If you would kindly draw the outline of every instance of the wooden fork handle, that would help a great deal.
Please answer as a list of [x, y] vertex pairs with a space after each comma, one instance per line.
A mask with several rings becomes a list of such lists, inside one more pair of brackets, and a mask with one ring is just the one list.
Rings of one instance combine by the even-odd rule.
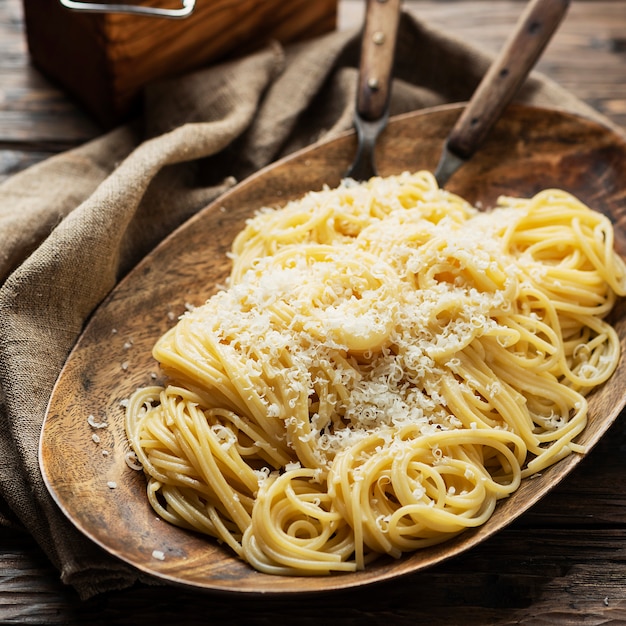
[[389, 101], [396, 40], [399, 21], [401, 0], [368, 0], [362, 39], [357, 99], [356, 108], [359, 115], [364, 119], [369, 121], [378, 120], [386, 114]]

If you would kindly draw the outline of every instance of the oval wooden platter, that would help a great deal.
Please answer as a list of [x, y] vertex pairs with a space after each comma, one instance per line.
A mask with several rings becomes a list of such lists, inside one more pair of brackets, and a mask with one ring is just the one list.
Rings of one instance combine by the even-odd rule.
[[[144, 475], [129, 468], [124, 460], [129, 448], [124, 431], [122, 402], [138, 386], [160, 381], [159, 369], [150, 354], [153, 343], [189, 305], [201, 305], [227, 277], [229, 263], [226, 254], [236, 233], [242, 228], [247, 217], [262, 206], [276, 206], [324, 185], [337, 186], [355, 152], [356, 137], [350, 132], [340, 138], [302, 151], [245, 180], [177, 230], [145, 259], [116, 288], [94, 314], [70, 356], [53, 391], [40, 442], [40, 465], [47, 485], [55, 501], [77, 528], [113, 555], [162, 580], [201, 589], [264, 594], [327, 591], [375, 582], [426, 568], [476, 545], [514, 520], [561, 481], [581, 461], [581, 455], [571, 455], [537, 477], [526, 480], [513, 496], [500, 503], [489, 522], [444, 544], [396, 559], [382, 558], [361, 572], [313, 578], [276, 577], [256, 572], [215, 541], [172, 526], [158, 519], [147, 502]], [[488, 209], [500, 194], [527, 196], [550, 186], [568, 190], [594, 208], [609, 215], [616, 225], [618, 251], [626, 256], [626, 144], [623, 137], [591, 121], [561, 112], [521, 106], [509, 107], [478, 154], [452, 178], [447, 188]], [[377, 158], [381, 175], [436, 167], [444, 140], [462, 109], [458, 106], [448, 106], [393, 118], [380, 141]], [[614, 376], [590, 398], [590, 423], [578, 441], [591, 448], [616, 418], [626, 401], [626, 366], [623, 358]], [[619, 302], [613, 316], [624, 350], [626, 342], [626, 308]], [[107, 422], [107, 427], [93, 428], [88, 419], [91, 414], [96, 422]]]

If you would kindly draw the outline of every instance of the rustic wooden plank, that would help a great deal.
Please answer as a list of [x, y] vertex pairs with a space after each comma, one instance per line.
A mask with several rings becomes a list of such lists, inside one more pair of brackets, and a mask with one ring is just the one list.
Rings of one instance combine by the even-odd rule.
[[30, 63], [25, 40], [21, 2], [14, 0], [1, 0], [0, 5], [0, 180], [50, 155], [89, 140], [103, 131], [68, 97], [66, 93], [35, 69]]
[[77, 601], [77, 596], [72, 590], [62, 584], [47, 558], [29, 535], [23, 532], [3, 528], [0, 537], [0, 623], [5, 624], [15, 623], [24, 624], [59, 624], [68, 623], [73, 619], [71, 607], [73, 602]]
[[[424, 624], [477, 626], [505, 624], [573, 624], [592, 619], [618, 623], [626, 618], [626, 554], [623, 531], [581, 529], [577, 531], [546, 529], [538, 536], [516, 526], [492, 539], [481, 547], [444, 565], [411, 577], [401, 585], [392, 582], [362, 590], [326, 594], [321, 601], [305, 597], [238, 597], [235, 604], [232, 596], [138, 586], [132, 589], [103, 595], [84, 602], [77, 602], [72, 592], [52, 577], [39, 550], [25, 538], [15, 537], [19, 550], [8, 546], [5, 532], [0, 540], [0, 561], [8, 567], [0, 577], [0, 623], [81, 625], [88, 624], [205, 624], [209, 615], [212, 623], [268, 624], [293, 622], [306, 625], [341, 619], [345, 624], [412, 623], [418, 615]], [[505, 562], [502, 558], [503, 552], [510, 556]]]
[[626, 455], [620, 454], [619, 450], [626, 446], [626, 423], [622, 420], [617, 420], [588, 456], [576, 469], [569, 479], [560, 484], [548, 497], [537, 504], [518, 522], [528, 528], [557, 527], [565, 528], [606, 527], [626, 529], [626, 488], [623, 478], [626, 474]]

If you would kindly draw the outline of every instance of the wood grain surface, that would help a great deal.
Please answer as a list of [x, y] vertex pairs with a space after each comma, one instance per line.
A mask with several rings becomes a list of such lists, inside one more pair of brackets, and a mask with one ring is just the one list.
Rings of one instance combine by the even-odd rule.
[[[314, 596], [282, 597], [273, 595], [234, 601], [231, 596], [180, 589], [161, 590], [145, 586], [102, 595], [83, 603], [59, 581], [58, 574], [31, 538], [19, 531], [0, 527], [0, 623], [5, 624], [266, 624], [301, 623], [465, 625], [469, 626], [625, 624], [626, 616], [626, 422], [620, 416], [586, 459], [546, 497], [506, 528], [478, 546], [446, 562], [396, 580]], [[96, 136], [102, 131], [65, 93], [30, 66], [23, 34], [22, 10], [19, 0], [0, 0], [0, 180], [46, 157]], [[578, 0], [574, 2], [563, 25], [538, 65], [540, 70], [626, 128], [626, 0]], [[498, 50], [524, 5], [516, 0], [406, 0], [405, 7], [425, 19], [490, 50]], [[340, 0], [339, 24], [345, 28], [359, 25], [363, 7], [361, 0]]]

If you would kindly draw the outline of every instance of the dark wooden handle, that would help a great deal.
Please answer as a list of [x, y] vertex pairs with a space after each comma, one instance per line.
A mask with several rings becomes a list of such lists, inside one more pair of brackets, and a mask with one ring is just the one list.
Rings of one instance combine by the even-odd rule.
[[357, 99], [357, 113], [364, 119], [372, 121], [380, 119], [385, 114], [390, 96], [390, 86], [394, 57], [400, 11], [401, 0], [368, 0], [362, 42]]
[[488, 70], [471, 100], [463, 112], [449, 136], [447, 142], [448, 148], [459, 157], [468, 159], [475, 151], [506, 106], [513, 98], [538, 59], [563, 18], [570, 4], [569, 0], [532, 0], [518, 22], [515, 31], [505, 45], [500, 55]]

